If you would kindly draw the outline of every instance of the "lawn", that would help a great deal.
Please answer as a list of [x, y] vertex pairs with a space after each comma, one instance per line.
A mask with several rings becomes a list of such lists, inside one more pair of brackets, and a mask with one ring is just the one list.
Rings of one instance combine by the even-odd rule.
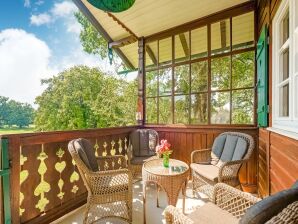
[[0, 135], [9, 134], [18, 134], [23, 133], [34, 132], [34, 128], [33, 127], [25, 128], [19, 128], [13, 127], [11, 128], [0, 128]]

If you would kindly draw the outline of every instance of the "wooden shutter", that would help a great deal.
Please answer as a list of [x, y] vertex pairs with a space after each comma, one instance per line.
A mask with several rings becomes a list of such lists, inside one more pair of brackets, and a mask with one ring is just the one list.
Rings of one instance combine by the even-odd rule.
[[259, 128], [260, 127], [267, 127], [268, 125], [268, 71], [268, 31], [266, 25], [262, 30], [262, 31], [257, 44], [257, 90], [258, 104], [257, 111], [258, 119], [257, 119]]

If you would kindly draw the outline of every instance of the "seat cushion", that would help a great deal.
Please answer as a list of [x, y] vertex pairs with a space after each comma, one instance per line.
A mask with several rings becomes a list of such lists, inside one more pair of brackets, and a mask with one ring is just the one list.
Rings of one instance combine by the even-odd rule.
[[212, 224], [234, 224], [238, 223], [239, 220], [228, 212], [224, 210], [221, 209], [214, 204], [210, 202], [209, 202], [197, 209], [195, 211], [188, 215], [189, 218], [193, 220], [195, 224], [207, 224], [205, 223]]
[[203, 164], [194, 163], [190, 164], [191, 169], [202, 176], [206, 178], [215, 182], [219, 182], [218, 181], [219, 168], [218, 167], [211, 164]]
[[226, 138], [227, 135], [223, 134], [219, 136], [214, 140], [214, 142], [212, 147], [211, 156], [211, 164], [216, 165], [218, 162], [220, 158], [225, 144]]
[[86, 167], [95, 172], [99, 170], [97, 161], [95, 155], [95, 153], [91, 144], [88, 140], [81, 138], [77, 139], [76, 139], [70, 142], [68, 146], [68, 151], [69, 149], [70, 153], [75, 152], [79, 154], [79, 156], [86, 166]]
[[240, 223], [243, 224], [262, 224], [274, 217], [290, 204], [294, 202], [294, 201], [298, 201], [298, 188], [290, 188], [292, 189], [285, 190], [277, 193], [262, 200], [254, 205], [248, 209], [245, 215], [241, 218]]

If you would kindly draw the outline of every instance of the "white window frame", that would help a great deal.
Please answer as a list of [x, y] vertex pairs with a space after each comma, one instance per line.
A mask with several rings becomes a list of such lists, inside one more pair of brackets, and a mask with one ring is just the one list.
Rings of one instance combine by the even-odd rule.
[[[272, 80], [273, 78], [272, 87], [272, 127], [286, 132], [292, 132], [298, 136], [298, 118], [297, 114], [298, 102], [298, 71], [295, 71], [295, 64], [298, 63], [298, 55], [294, 58], [295, 49], [298, 45], [298, 26], [296, 17], [298, 16], [298, 12], [296, 12], [295, 8], [298, 9], [298, 5], [297, 0], [283, 0], [273, 20], [272, 32], [273, 36], [272, 49]], [[280, 96], [279, 91], [281, 83], [289, 82], [289, 117], [283, 117], [279, 116], [280, 106]], [[280, 64], [281, 56], [281, 51], [287, 48], [288, 45], [289, 49], [289, 77], [286, 81], [280, 82], [280, 74], [281, 68]], [[281, 47], [281, 36], [282, 38], [281, 29], [282, 21], [285, 16], [289, 11], [289, 39]]]

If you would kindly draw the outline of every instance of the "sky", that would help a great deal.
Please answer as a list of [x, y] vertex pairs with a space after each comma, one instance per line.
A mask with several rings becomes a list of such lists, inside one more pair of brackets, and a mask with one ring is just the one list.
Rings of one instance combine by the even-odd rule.
[[74, 12], [79, 11], [71, 0], [4, 0], [0, 2], [0, 96], [5, 96], [18, 101], [29, 103], [34, 106], [35, 97], [41, 94], [46, 87], [41, 85], [41, 79], [46, 79], [58, 74], [60, 72], [75, 65], [86, 65], [92, 67], [99, 67], [104, 71], [113, 72], [114, 70], [107, 60], [101, 60], [98, 56], [86, 54], [83, 50], [79, 38], [81, 27], [74, 17]]

